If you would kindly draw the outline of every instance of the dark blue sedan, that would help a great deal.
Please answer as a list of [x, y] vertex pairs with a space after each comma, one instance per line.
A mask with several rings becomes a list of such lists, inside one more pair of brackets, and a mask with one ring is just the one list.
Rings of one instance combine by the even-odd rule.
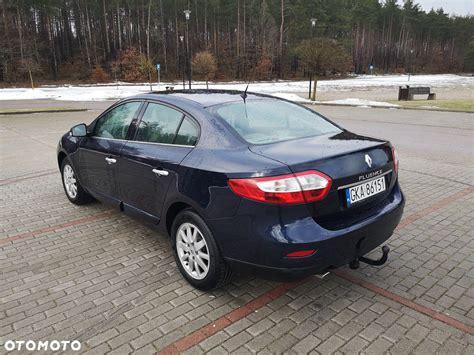
[[119, 101], [103, 113], [89, 125], [77, 125], [61, 138], [58, 148], [58, 160], [66, 195], [73, 204], [85, 204], [94, 198], [114, 206], [125, 213], [152, 223], [172, 238], [178, 269], [193, 286], [202, 289], [211, 289], [228, 281], [234, 272], [248, 272], [270, 279], [292, 279], [322, 272], [348, 264], [357, 267], [359, 260], [382, 264], [386, 259], [386, 249], [382, 262], [372, 261], [362, 256], [388, 240], [402, 217], [404, 198], [397, 180], [398, 161], [395, 149], [386, 141], [353, 134], [306, 107], [270, 96], [232, 91], [176, 91], [167, 93], [150, 93]]

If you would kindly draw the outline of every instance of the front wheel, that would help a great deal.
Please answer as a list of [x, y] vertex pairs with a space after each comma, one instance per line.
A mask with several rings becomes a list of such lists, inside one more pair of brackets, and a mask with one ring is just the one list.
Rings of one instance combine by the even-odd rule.
[[173, 223], [172, 231], [172, 235], [174, 239], [174, 252], [177, 265], [182, 275], [190, 284], [199, 289], [208, 290], [219, 287], [230, 281], [232, 275], [232, 271], [222, 258], [216, 244], [213, 236], [207, 225], [201, 217], [191, 210], [185, 210], [177, 215]]
[[77, 205], [82, 205], [92, 201], [93, 199], [82, 187], [79, 182], [76, 175], [74, 170], [68, 158], [65, 158], [62, 163], [61, 168], [62, 179], [63, 185], [67, 198], [73, 203]]

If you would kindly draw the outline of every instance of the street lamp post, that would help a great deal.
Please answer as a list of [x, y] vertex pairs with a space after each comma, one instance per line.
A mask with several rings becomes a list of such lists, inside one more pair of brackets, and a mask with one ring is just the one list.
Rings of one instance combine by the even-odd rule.
[[191, 68], [189, 56], [190, 56], [189, 47], [189, 23], [191, 11], [188, 9], [183, 11], [186, 21], [186, 59], [187, 73], [189, 85], [189, 89], [191, 89]]
[[410, 81], [411, 74], [412, 68], [412, 63], [414, 50], [412, 48], [410, 51], [409, 64], [408, 81]]
[[[315, 74], [311, 72], [310, 75], [310, 81], [309, 86], [310, 90], [310, 99], [313, 101], [315, 101], [316, 96], [317, 80], [316, 75], [313, 82], [313, 88], [311, 92], [311, 87], [312, 75]], [[311, 27], [311, 38], [313, 38], [313, 33], [317, 23], [317, 18], [314, 17], [310, 19]]]
[[182, 54], [184, 51], [184, 36], [182, 35], [180, 35], [179, 38], [180, 41], [183, 49], [181, 50], [180, 51], [181, 54], [179, 58], [180, 58], [181, 65], [182, 69], [182, 74], [183, 90], [185, 90], [185, 65], [182, 65], [186, 63], [183, 63], [182, 64], [184, 55]]
[[316, 26], [317, 20], [316, 18], [312, 18], [310, 19], [311, 25], [311, 38], [313, 38], [313, 33]]

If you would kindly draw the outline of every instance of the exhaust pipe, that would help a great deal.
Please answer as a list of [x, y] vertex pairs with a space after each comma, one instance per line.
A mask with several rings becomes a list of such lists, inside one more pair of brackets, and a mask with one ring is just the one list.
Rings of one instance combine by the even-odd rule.
[[316, 277], [320, 279], [323, 279], [330, 274], [330, 272], [326, 272], [322, 274], [315, 274]]

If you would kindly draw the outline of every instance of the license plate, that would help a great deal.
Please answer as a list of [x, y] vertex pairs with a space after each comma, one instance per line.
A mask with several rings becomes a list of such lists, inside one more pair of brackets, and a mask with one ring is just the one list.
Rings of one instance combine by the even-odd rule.
[[350, 187], [346, 189], [346, 199], [348, 207], [355, 203], [366, 199], [370, 197], [380, 193], [386, 190], [385, 178], [384, 176], [379, 178], [372, 180]]

